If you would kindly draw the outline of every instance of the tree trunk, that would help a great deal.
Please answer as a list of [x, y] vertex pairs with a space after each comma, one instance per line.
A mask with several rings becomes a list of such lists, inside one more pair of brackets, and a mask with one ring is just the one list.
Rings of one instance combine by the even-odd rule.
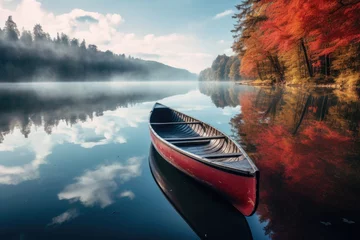
[[261, 72], [261, 69], [259, 63], [256, 64], [257, 66], [258, 73], [260, 80], [264, 80], [263, 79]]
[[269, 59], [272, 66], [276, 74], [278, 75], [279, 79], [280, 82], [284, 81], [284, 72], [280, 62], [277, 56], [273, 57], [273, 56], [269, 54], [268, 56], [268, 60]]
[[327, 64], [327, 76], [330, 76], [331, 72], [331, 65], [330, 58], [330, 54], [328, 54], [326, 58]]
[[320, 112], [320, 121], [323, 121], [325, 117], [326, 112], [326, 108], [328, 100], [328, 95], [327, 95], [323, 97], [323, 99]]
[[312, 96], [311, 93], [308, 97], [306, 102], [303, 108], [299, 121], [295, 128], [293, 132], [294, 136], [296, 134], [302, 122], [306, 112], [307, 112], [308, 108], [309, 105], [312, 100]]
[[308, 56], [304, 41], [305, 40], [301, 39], [301, 46], [304, 54], [305, 60], [308, 70], [309, 76], [312, 77], [313, 77], [313, 74], [310, 62]]

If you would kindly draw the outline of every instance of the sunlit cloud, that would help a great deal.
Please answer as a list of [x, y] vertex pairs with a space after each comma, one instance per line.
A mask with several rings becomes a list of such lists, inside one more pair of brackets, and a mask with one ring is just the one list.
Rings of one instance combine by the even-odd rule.
[[232, 10], [226, 10], [222, 12], [217, 14], [212, 18], [214, 19], [220, 19], [227, 16], [234, 14], [234, 11]]
[[[93, 206], [97, 204], [102, 208], [104, 208], [114, 202], [113, 195], [120, 185], [132, 179], [141, 175], [141, 166], [142, 158], [134, 157], [129, 159], [124, 163], [116, 163], [109, 165], [102, 165], [94, 170], [88, 170], [81, 176], [75, 178], [75, 183], [66, 186], [64, 190], [58, 194], [59, 201], [60, 200], [79, 201], [86, 206]], [[127, 197], [131, 198], [131, 193], [126, 193]]]
[[51, 223], [47, 225], [56, 225], [61, 224], [65, 222], [69, 221], [77, 217], [79, 214], [77, 210], [78, 209], [71, 209], [53, 218]]

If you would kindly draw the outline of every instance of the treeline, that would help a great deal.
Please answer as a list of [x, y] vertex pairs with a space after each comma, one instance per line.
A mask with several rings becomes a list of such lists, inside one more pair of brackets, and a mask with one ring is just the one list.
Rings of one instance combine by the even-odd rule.
[[243, 61], [239, 72], [246, 77], [264, 80], [270, 79], [277, 82], [289, 81], [303, 83], [309, 81], [322, 82], [330, 82], [334, 81], [339, 84], [348, 85], [355, 85], [360, 83], [360, 0], [355, 0], [245, 0], [237, 6], [238, 12], [233, 17], [238, 21], [235, 25], [233, 49]]
[[89, 80], [93, 79], [99, 81], [99, 76], [110, 76], [114, 74], [120, 74], [125, 79], [129, 79], [144, 80], [148, 79], [155, 80], [185, 80], [197, 78], [195, 75], [185, 70], [175, 68], [153, 61], [146, 61], [121, 54], [116, 54], [110, 51], [99, 51], [96, 45], [91, 44], [87, 45], [85, 40], [81, 41], [75, 38], [70, 39], [70, 37], [63, 33], [58, 33], [56, 37], [52, 39], [50, 35], [43, 30], [41, 25], [38, 24], [34, 26], [33, 31], [23, 30], [21, 34], [11, 16], [10, 15], [5, 23], [4, 29], [0, 29], [0, 82], [32, 81], [40, 76], [47, 80], [54, 78], [61, 81], [84, 80]]
[[219, 55], [214, 61], [212, 64], [211, 68], [208, 68], [200, 72], [199, 79], [201, 81], [236, 81], [241, 80], [240, 71], [240, 61], [238, 57], [237, 56], [233, 56], [229, 57], [225, 55]]

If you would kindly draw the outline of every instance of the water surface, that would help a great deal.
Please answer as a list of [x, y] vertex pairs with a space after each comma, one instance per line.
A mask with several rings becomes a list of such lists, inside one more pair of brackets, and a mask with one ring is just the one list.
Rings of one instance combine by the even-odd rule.
[[[167, 82], [156, 83], [135, 82], [131, 83], [70, 83], [0, 84], [0, 239], [64, 239], [68, 238], [135, 239], [153, 238], [160, 239], [197, 239], [199, 232], [178, 208], [174, 201], [165, 196], [150, 171], [149, 162], [150, 141], [147, 124], [148, 115], [154, 103], [158, 101], [213, 125], [240, 142], [254, 160], [261, 172], [260, 193], [260, 205], [255, 215], [245, 218], [254, 239], [324, 239], [355, 238], [356, 229], [360, 222], [358, 201], [360, 197], [360, 152], [359, 135], [360, 115], [359, 92], [322, 89], [276, 88], [258, 88], [231, 84]], [[195, 185], [199, 192], [204, 191], [200, 185]]]

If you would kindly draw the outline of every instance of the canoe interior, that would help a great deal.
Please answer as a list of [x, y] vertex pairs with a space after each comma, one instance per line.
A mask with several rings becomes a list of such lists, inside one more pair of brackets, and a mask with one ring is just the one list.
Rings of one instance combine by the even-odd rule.
[[226, 136], [219, 131], [209, 125], [189, 116], [157, 103], [154, 107], [153, 111], [150, 117], [150, 124], [156, 134], [171, 144], [182, 150], [193, 154], [197, 156], [201, 159], [217, 165], [232, 169], [236, 169], [250, 173], [254, 173], [256, 170], [241, 150], [239, 146]]

